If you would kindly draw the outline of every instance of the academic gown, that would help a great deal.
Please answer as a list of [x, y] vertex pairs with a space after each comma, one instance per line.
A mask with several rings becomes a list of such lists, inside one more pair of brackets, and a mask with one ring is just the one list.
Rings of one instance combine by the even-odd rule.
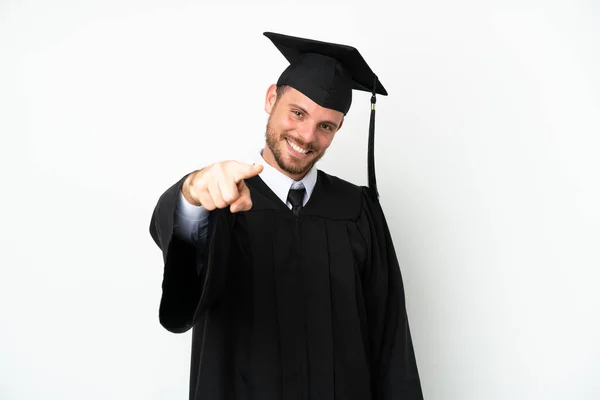
[[192, 329], [190, 400], [317, 400], [380, 400], [423, 399], [405, 307], [403, 283], [390, 233], [379, 202], [370, 196], [366, 187], [357, 186], [318, 170], [318, 178], [312, 195], [297, 217], [257, 175], [245, 181], [250, 190], [253, 206], [250, 211], [231, 213], [227, 207], [210, 213], [207, 244], [204, 248], [180, 240], [173, 233], [175, 207], [185, 176], [161, 196], [154, 211], [150, 226], [151, 235], [163, 253], [164, 269], [159, 316], [160, 323], [171, 332], [182, 333]]

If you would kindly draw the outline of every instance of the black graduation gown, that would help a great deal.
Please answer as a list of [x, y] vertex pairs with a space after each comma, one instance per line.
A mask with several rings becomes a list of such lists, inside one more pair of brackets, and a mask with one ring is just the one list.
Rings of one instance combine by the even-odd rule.
[[389, 230], [379, 202], [370, 197], [366, 187], [360, 187], [319, 171], [315, 189], [297, 218], [258, 176], [246, 180], [254, 206], [248, 212], [232, 213], [227, 209], [211, 211], [207, 246], [203, 249], [180, 240], [173, 235], [174, 211], [184, 177], [161, 196], [154, 211], [150, 226], [151, 236], [163, 252], [164, 270], [159, 317], [160, 323], [171, 332], [182, 333], [192, 329], [190, 400], [258, 399], [263, 400], [338, 400], [423, 399], [407, 318], [402, 280]]

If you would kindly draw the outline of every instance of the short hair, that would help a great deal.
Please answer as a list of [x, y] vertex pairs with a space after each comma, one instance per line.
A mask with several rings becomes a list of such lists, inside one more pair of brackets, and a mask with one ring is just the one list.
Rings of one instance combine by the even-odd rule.
[[276, 101], [278, 101], [289, 88], [289, 86], [287, 85], [279, 85], [281, 86], [277, 86], [276, 92], [277, 98], [276, 96]]

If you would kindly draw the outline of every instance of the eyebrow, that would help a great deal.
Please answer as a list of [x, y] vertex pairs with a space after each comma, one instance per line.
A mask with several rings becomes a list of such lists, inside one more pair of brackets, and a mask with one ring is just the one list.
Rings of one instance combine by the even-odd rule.
[[[296, 104], [291, 103], [290, 105], [292, 108], [296, 108], [303, 112], [304, 114], [309, 115], [310, 115], [304, 108]], [[339, 125], [331, 121], [321, 121], [321, 123], [326, 123], [331, 125], [335, 128], [333, 129], [337, 129], [338, 126]]]

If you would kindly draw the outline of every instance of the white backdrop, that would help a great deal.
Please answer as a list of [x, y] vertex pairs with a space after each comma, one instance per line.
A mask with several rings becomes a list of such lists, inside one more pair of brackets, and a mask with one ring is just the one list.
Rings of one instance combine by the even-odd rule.
[[[151, 212], [160, 194], [187, 171], [261, 146], [267, 117], [263, 109], [264, 95], [287, 63], [262, 32], [270, 31], [356, 45], [391, 94], [378, 99], [376, 151], [381, 200], [389, 220], [405, 280], [408, 308], [425, 396], [427, 400], [600, 399], [600, 208], [600, 110], [600, 7], [596, 1], [461, 1], [337, 2], [277, 1], [246, 4], [154, 0], [86, 1], [1, 1], [0, 6], [0, 151], [2, 171], [0, 314], [0, 399], [187, 399], [190, 334], [174, 335], [161, 328], [157, 316], [162, 275], [161, 254], [147, 233]], [[320, 168], [359, 184], [365, 184], [369, 94], [357, 93], [349, 115]]]

